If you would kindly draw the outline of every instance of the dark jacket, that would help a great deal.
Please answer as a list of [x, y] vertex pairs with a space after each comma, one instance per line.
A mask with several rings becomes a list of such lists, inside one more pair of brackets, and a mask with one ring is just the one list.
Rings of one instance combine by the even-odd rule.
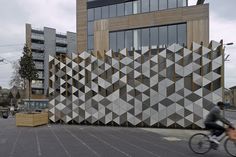
[[217, 106], [216, 106], [212, 108], [206, 118], [205, 123], [204, 121], [205, 125], [207, 123], [214, 123], [219, 120], [220, 121], [224, 123], [224, 124], [231, 125], [229, 121], [223, 117], [220, 113], [221, 113], [220, 108]]

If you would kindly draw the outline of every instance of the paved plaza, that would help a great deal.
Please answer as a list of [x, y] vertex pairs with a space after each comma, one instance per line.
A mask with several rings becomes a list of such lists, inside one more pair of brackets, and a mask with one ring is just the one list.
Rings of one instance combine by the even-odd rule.
[[[200, 156], [191, 152], [188, 147], [188, 138], [194, 133], [199, 131], [186, 130], [146, 128], [107, 127], [97, 126], [69, 125], [53, 124], [37, 127], [16, 127], [14, 117], [10, 117], [7, 119], [0, 119], [0, 156], [9, 157], [79, 157], [124, 157], [122, 156], [132, 157], [196, 157]], [[216, 151], [211, 151], [203, 157], [226, 157], [228, 156], [224, 150], [223, 150], [222, 143], [220, 149]], [[235, 113], [228, 114], [231, 118], [235, 118]]]

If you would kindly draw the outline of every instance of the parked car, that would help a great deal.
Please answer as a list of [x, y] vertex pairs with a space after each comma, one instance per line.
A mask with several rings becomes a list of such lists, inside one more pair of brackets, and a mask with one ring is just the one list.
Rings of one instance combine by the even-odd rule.
[[10, 114], [6, 111], [2, 113], [2, 117], [5, 119], [7, 119], [9, 115]]

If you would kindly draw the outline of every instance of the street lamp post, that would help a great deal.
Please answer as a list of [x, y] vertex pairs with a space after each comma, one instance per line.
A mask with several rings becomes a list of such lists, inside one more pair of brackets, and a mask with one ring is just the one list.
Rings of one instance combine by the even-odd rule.
[[[226, 46], [234, 45], [234, 43], [232, 42], [224, 44], [223, 43], [224, 47], [224, 51], [226, 48]], [[230, 55], [229, 54], [224, 58], [224, 62], [229, 61], [231, 60], [228, 60], [228, 59]], [[223, 110], [223, 117], [225, 117], [225, 110]], [[226, 89], [222, 90], [225, 91], [225, 90]], [[224, 97], [224, 92], [223, 95]], [[225, 79], [224, 78], [224, 80], [225, 80]], [[224, 98], [223, 99], [224, 101]]]
[[[225, 50], [226, 46], [229, 46], [234, 44], [235, 43], [232, 42], [224, 44], [224, 48]], [[231, 61], [229, 60], [228, 59], [230, 55], [228, 54], [224, 59], [224, 61]]]

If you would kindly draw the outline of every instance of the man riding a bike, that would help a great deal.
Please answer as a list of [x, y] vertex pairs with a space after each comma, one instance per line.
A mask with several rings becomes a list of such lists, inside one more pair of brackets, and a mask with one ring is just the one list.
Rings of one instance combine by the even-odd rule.
[[218, 137], [226, 131], [226, 129], [222, 126], [218, 124], [217, 125], [217, 121], [220, 121], [229, 126], [229, 128], [235, 129], [232, 123], [226, 119], [221, 115], [221, 110], [225, 109], [224, 108], [224, 103], [222, 102], [218, 102], [216, 106], [212, 108], [207, 116], [205, 121], [204, 122], [206, 129], [212, 130], [212, 133], [210, 137], [209, 138], [210, 141], [215, 143], [218, 144], [219, 144], [219, 140], [218, 142], [217, 137]]

